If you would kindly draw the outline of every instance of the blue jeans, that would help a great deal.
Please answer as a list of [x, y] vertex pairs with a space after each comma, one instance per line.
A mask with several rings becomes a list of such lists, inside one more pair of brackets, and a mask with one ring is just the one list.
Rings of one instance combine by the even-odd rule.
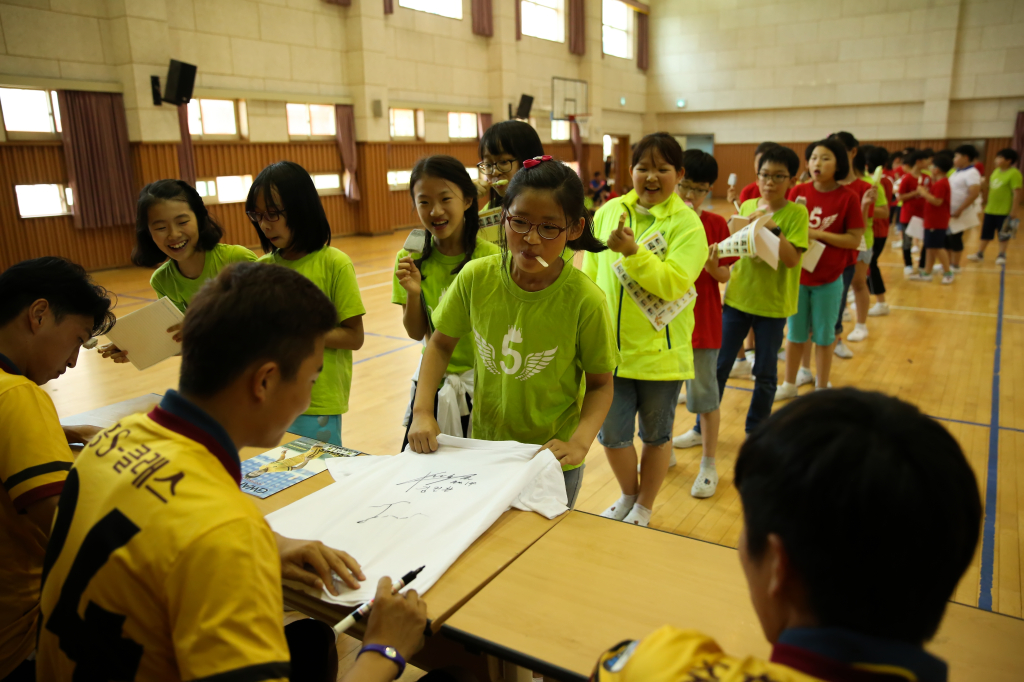
[[[755, 356], [753, 370], [755, 384], [745, 423], [745, 431], [748, 435], [765, 419], [770, 415], [777, 387], [778, 353], [782, 346], [783, 334], [787, 318], [770, 318], [746, 313], [724, 304], [722, 323], [722, 345], [718, 355], [717, 375], [720, 399], [723, 394], [734, 362], [748, 332], [753, 329], [755, 340]], [[700, 434], [700, 422], [698, 414], [695, 430]]]

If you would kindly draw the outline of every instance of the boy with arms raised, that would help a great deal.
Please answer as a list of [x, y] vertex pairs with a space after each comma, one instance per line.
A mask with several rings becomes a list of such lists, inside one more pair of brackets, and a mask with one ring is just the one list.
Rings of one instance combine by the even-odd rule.
[[[227, 267], [193, 299], [184, 322], [179, 391], [170, 390], [153, 412], [129, 416], [93, 439], [70, 472], [59, 505], [44, 568], [38, 664], [40, 678], [50, 680], [93, 679], [179, 680], [183, 679], [284, 680], [290, 677], [289, 648], [282, 625], [282, 576], [336, 593], [331, 572], [353, 588], [364, 577], [353, 558], [319, 543], [290, 540], [273, 533], [249, 497], [240, 491], [239, 449], [244, 446], [275, 447], [290, 423], [309, 406], [312, 387], [322, 367], [325, 335], [337, 326], [336, 307], [310, 280], [284, 267], [246, 263]], [[403, 657], [411, 656], [420, 646], [427, 608], [411, 590], [406, 596], [390, 596], [391, 581], [382, 579], [364, 643], [380, 645], [373, 655], [361, 657], [349, 674], [353, 680], [393, 680]], [[388, 659], [385, 646], [398, 655]]]
[[104, 333], [114, 321], [106, 291], [92, 283], [82, 267], [60, 258], [48, 257], [21, 262], [0, 274], [0, 482], [0, 586], [0, 680], [34, 680], [34, 651], [39, 610], [40, 582], [45, 552], [58, 500], [74, 459], [68, 443], [84, 443], [100, 430], [94, 426], [62, 427], [50, 397], [40, 387], [76, 365], [80, 348], [92, 335]]
[[638, 642], [625, 642], [602, 656], [592, 678], [604, 682], [667, 682], [686, 679], [857, 682], [906, 680], [946, 682], [948, 666], [922, 648], [937, 632], [948, 600], [975, 553], [981, 521], [981, 502], [974, 474], [954, 437], [911, 405], [881, 394], [840, 389], [804, 396], [773, 414], [743, 445], [736, 463], [735, 482], [743, 505], [744, 523], [738, 554], [765, 637], [774, 645], [770, 662], [726, 655], [711, 638], [696, 631], [665, 626]]

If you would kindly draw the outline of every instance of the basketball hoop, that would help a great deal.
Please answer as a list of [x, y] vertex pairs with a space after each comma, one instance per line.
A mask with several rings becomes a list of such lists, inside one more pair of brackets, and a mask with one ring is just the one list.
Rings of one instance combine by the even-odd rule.
[[589, 138], [589, 131], [590, 115], [569, 115], [570, 122], [575, 121], [579, 129], [581, 139], [586, 140]]

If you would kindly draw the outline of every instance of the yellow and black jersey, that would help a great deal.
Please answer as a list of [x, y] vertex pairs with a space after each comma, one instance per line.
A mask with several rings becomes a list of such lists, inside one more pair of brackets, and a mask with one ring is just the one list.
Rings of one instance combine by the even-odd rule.
[[770, 662], [751, 657], [737, 658], [725, 654], [713, 639], [699, 632], [664, 626], [642, 640], [623, 642], [601, 656], [591, 677], [592, 682], [947, 682], [947, 664], [918, 647], [900, 642], [880, 639], [838, 628], [804, 628], [784, 630], [774, 647]]
[[104, 679], [167, 680], [288, 680], [289, 652], [284, 635], [280, 562], [273, 534], [254, 504], [239, 490], [240, 466], [236, 449], [221, 426], [206, 413], [171, 390], [151, 413], [131, 415], [96, 437], [79, 456], [68, 477], [59, 505], [44, 568], [37, 674], [40, 680]]
[[38, 385], [26, 378], [8, 358], [0, 354], [0, 481], [4, 490], [0, 493], [0, 626], [0, 679], [4, 678], [29, 656], [35, 645], [35, 633], [39, 610], [40, 584], [47, 536], [23, 513], [32, 503], [61, 494], [73, 458], [51, 399]]

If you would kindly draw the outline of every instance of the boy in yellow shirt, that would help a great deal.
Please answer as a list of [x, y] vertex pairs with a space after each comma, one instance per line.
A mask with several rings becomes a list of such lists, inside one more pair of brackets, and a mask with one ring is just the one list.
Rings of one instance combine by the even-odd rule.
[[922, 648], [937, 632], [948, 600], [971, 560], [978, 540], [983, 510], [975, 476], [956, 440], [939, 424], [897, 398], [850, 389], [810, 393], [771, 415], [742, 445], [735, 469], [735, 483], [741, 497], [745, 524], [739, 540], [739, 558], [761, 626], [773, 649], [770, 661], [726, 655], [709, 636], [667, 625], [640, 641], [622, 643], [602, 656], [592, 678], [604, 682], [675, 682], [679, 680], [761, 680], [777, 682], [861, 682], [905, 680], [946, 682], [948, 666]]
[[54, 512], [73, 460], [69, 442], [84, 442], [98, 431], [97, 427], [61, 427], [54, 404], [40, 387], [76, 365], [80, 346], [95, 334], [103, 333], [114, 321], [106, 291], [93, 284], [80, 266], [55, 256], [22, 262], [0, 274], [0, 498], [0, 628], [0, 679], [33, 679], [35, 641], [39, 608], [40, 579]]
[[[304, 641], [287, 641], [282, 619], [282, 576], [337, 593], [331, 574], [354, 588], [363, 575], [354, 559], [321, 543], [290, 540], [273, 533], [254, 504], [239, 488], [241, 446], [275, 447], [286, 429], [310, 404], [312, 387], [323, 365], [325, 337], [338, 324], [336, 307], [308, 278], [281, 266], [241, 263], [228, 266], [193, 298], [184, 321], [179, 391], [170, 390], [150, 413], [128, 416], [93, 439], [72, 467], [61, 497], [44, 566], [37, 665], [40, 679], [235, 680], [296, 680], [306, 678], [289, 664], [292, 657], [307, 664], [309, 656], [289, 653]], [[370, 619], [364, 650], [374, 654], [360, 659], [351, 673], [376, 682], [392, 680], [421, 644], [427, 609], [414, 592], [391, 598], [388, 578], [378, 584], [378, 604]], [[320, 651], [326, 657], [335, 647], [330, 631]]]

